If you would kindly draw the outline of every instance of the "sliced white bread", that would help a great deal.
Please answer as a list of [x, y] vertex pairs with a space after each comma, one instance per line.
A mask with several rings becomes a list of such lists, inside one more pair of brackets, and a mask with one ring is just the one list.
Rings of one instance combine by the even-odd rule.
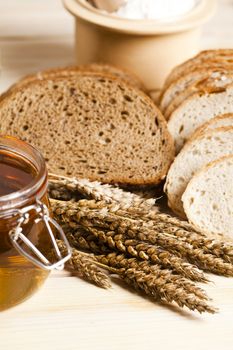
[[178, 153], [186, 142], [194, 132], [200, 126], [211, 119], [221, 114], [229, 113], [233, 113], [233, 84], [231, 84], [225, 88], [216, 88], [218, 89], [207, 88], [206, 91], [202, 91], [195, 93], [181, 104], [172, 114], [169, 120], [168, 125], [169, 130], [175, 141], [176, 152]]
[[168, 131], [165, 119], [149, 97], [139, 90], [118, 79], [113, 78], [103, 74], [85, 73], [74, 77], [56, 77], [49, 79], [31, 81], [7, 94], [5, 98], [0, 101], [0, 133], [16, 136], [32, 144], [42, 152], [47, 161], [49, 171], [68, 176], [75, 176], [110, 183], [132, 184], [141, 185], [157, 184], [164, 178], [174, 157], [174, 147], [172, 139]]
[[233, 127], [233, 113], [226, 113], [228, 114], [224, 114], [211, 119], [198, 128], [191, 137], [192, 138], [196, 137], [197, 135], [201, 133], [205, 133], [207, 131], [213, 130], [222, 127]]
[[207, 131], [205, 133], [201, 133], [187, 143], [179, 154], [175, 159], [169, 170], [164, 188], [164, 190], [168, 197], [168, 203], [172, 210], [180, 216], [185, 218], [185, 215], [181, 198], [189, 182], [196, 172], [201, 169], [205, 165], [221, 157], [233, 154], [233, 127], [224, 127], [213, 130]]
[[227, 68], [222, 64], [218, 66], [209, 66], [209, 64], [206, 68], [200, 67], [190, 72], [190, 71], [185, 75], [173, 82], [161, 93], [159, 105], [162, 112], [165, 116], [168, 115], [169, 117], [169, 112], [165, 112], [169, 107], [169, 106], [178, 95], [183, 92], [191, 86], [196, 83], [205, 79], [211, 78], [217, 78], [225, 75], [226, 74], [233, 74], [233, 65]]
[[222, 91], [222, 88], [224, 88], [233, 83], [233, 71], [229, 72], [225, 71], [223, 74], [223, 72], [214, 74], [212, 76], [208, 77], [203, 77], [192, 84], [176, 96], [167, 107], [163, 114], [167, 120], [170, 119], [170, 118], [172, 114], [185, 100], [193, 95], [197, 92], [216, 91]]
[[233, 155], [231, 156], [222, 158], [206, 166], [191, 179], [182, 198], [185, 211], [189, 221], [199, 230], [212, 234], [225, 234], [231, 236], [233, 239], [233, 187], [232, 183], [233, 179]]
[[206, 63], [208, 64], [213, 63], [220, 63], [222, 62], [227, 64], [229, 63], [233, 63], [233, 49], [220, 49], [216, 50], [208, 50], [202, 51], [194, 57], [175, 67], [167, 78], [165, 83], [165, 87], [170, 85], [171, 83], [187, 73], [187, 72], [195, 66], [199, 65], [199, 66]]

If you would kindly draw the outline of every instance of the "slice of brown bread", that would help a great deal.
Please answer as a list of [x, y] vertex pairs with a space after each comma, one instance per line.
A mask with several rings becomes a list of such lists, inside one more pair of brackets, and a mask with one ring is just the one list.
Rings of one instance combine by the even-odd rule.
[[112, 65], [96, 63], [91, 63], [93, 64], [70, 66], [62, 67], [58, 67], [45, 70], [32, 74], [26, 76], [17, 82], [17, 83], [10, 87], [11, 90], [15, 88], [19, 88], [24, 85], [31, 81], [49, 79], [60, 76], [69, 77], [78, 75], [89, 72], [109, 74], [110, 75], [124, 81], [133, 86], [143, 91], [146, 90], [143, 84], [136, 75], [132, 73], [125, 69], [120, 68]]
[[164, 86], [166, 87], [176, 80], [180, 77], [184, 75], [194, 67], [198, 65], [201, 65], [206, 63], [209, 64], [214, 62], [218, 63], [219, 62], [223, 62], [232, 64], [233, 62], [233, 49], [219, 49], [217, 50], [208, 50], [202, 51], [194, 57], [175, 67], [167, 78]]
[[202, 80], [207, 79], [213, 77], [213, 78], [218, 77], [224, 76], [226, 74], [233, 74], [233, 65], [229, 65], [227, 68], [225, 64], [214, 64], [213, 66], [209, 65], [206, 67], [199, 67], [186, 74], [170, 84], [165, 90], [163, 90], [160, 96], [160, 100], [159, 105], [161, 110], [164, 115], [169, 115], [168, 111], [169, 107], [173, 102], [179, 94], [181, 94], [191, 86]]
[[165, 177], [174, 155], [174, 147], [172, 139], [167, 129], [166, 121], [154, 104], [145, 94], [122, 81], [100, 74], [89, 73], [72, 78], [62, 77], [39, 81], [33, 81], [9, 93], [0, 103], [0, 133], [14, 135], [30, 143], [41, 150], [47, 161], [49, 171], [64, 175], [73, 176], [110, 183], [136, 184], [140, 185], [157, 184]]

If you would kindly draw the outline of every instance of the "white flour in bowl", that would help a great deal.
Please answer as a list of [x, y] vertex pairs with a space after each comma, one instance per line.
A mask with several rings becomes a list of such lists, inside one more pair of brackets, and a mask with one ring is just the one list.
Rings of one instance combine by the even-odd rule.
[[115, 12], [113, 14], [119, 17], [130, 19], [147, 19], [164, 20], [168, 20], [185, 14], [192, 10], [197, 4], [201, 0], [129, 0], [123, 5]]

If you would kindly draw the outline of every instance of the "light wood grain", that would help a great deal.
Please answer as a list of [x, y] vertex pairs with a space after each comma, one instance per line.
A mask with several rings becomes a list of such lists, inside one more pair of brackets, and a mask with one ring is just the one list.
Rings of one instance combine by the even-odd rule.
[[[172, 349], [183, 350], [233, 350], [233, 279], [210, 276], [214, 282], [205, 288], [213, 298], [214, 304], [219, 307], [220, 312], [214, 316], [208, 315], [200, 315], [186, 311], [180, 311], [175, 308], [166, 308], [125, 289], [119, 283], [114, 283], [111, 290], [103, 290], [82, 281], [64, 272], [60, 273], [56, 272], [52, 274], [42, 289], [32, 298], [23, 304], [0, 314], [0, 349], [9, 350], [88, 350], [92, 349], [127, 350], [149, 349], [164, 350]], [[20, 77], [28, 73], [48, 67], [73, 63], [73, 21], [71, 16], [65, 12], [59, 0], [0, 0], [0, 46], [2, 66], [0, 77], [0, 91], [4, 90]], [[202, 47], [233, 47], [233, 0], [221, 0], [217, 15], [204, 29]]]
[[208, 286], [208, 292], [214, 299], [214, 303], [220, 306], [220, 313], [214, 316], [193, 314], [180, 311], [175, 308], [166, 308], [143, 298], [115, 284], [111, 290], [107, 291], [103, 290], [72, 277], [54, 277], [48, 280], [40, 292], [27, 302], [15, 308], [0, 314], [0, 336], [2, 349], [65, 349], [148, 349], [152, 348], [159, 349], [177, 349], [181, 350], [192, 349], [221, 349], [228, 350], [232, 349], [233, 335], [232, 319], [233, 315], [233, 295], [232, 280], [218, 277], [212, 277], [216, 284]]

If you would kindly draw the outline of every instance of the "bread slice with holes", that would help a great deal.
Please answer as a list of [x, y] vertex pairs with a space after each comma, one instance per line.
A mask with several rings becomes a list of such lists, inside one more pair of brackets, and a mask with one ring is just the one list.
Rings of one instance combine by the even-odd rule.
[[192, 70], [195, 69], [195, 66], [204, 66], [204, 64], [206, 68], [211, 64], [216, 63], [233, 64], [233, 49], [216, 49], [218, 50], [212, 49], [214, 50], [208, 50], [202, 51], [192, 58], [175, 67], [171, 72], [167, 78], [164, 86], [166, 87], [170, 85], [170, 84], [186, 74]]
[[233, 188], [232, 184], [233, 174], [233, 155], [221, 158], [214, 162], [209, 164], [203, 168], [192, 179], [188, 185], [182, 199], [187, 217], [191, 223], [195, 225], [196, 228], [207, 233], [214, 234], [225, 234], [231, 236], [233, 239]]
[[168, 125], [169, 130], [175, 141], [176, 153], [178, 153], [186, 142], [194, 132], [200, 126], [211, 119], [221, 114], [233, 112], [233, 84], [231, 84], [226, 87], [219, 87], [215, 88], [214, 86], [203, 86], [202, 89], [195, 93], [183, 102], [172, 114], [169, 120]]
[[9, 93], [0, 103], [0, 132], [16, 136], [30, 143], [41, 151], [46, 159], [49, 171], [64, 175], [97, 180], [107, 183], [135, 184], [139, 185], [158, 184], [165, 177], [174, 156], [174, 146], [173, 141], [168, 131], [165, 119], [155, 105], [144, 93], [120, 80], [102, 74], [84, 73], [77, 77], [63, 77], [33, 81]]
[[169, 170], [164, 188], [165, 191], [168, 197], [168, 204], [171, 209], [180, 216], [185, 218], [185, 214], [182, 202], [182, 196], [189, 182], [196, 172], [200, 170], [204, 166], [210, 162], [227, 155], [233, 154], [233, 127], [223, 127], [214, 130], [206, 131], [205, 133], [201, 133], [190, 140], [175, 159]]
[[[213, 64], [215, 65], [208, 64], [208, 66], [203, 68], [202, 66], [189, 72], [183, 76], [179, 78], [173, 82], [166, 88], [162, 92], [160, 98], [160, 103], [159, 101], [160, 108], [167, 120], [171, 113], [174, 102], [178, 96], [186, 91], [191, 87], [204, 80], [211, 78], [216, 79], [220, 79], [225, 76], [230, 74], [233, 75], [233, 65], [226, 67], [226, 65], [222, 63], [223, 64]], [[177, 101], [174, 106], [178, 106]]]
[[121, 80], [145, 92], [145, 88], [143, 84], [135, 74], [125, 69], [114, 66], [113, 65], [97, 63], [91, 63], [93, 64], [70, 66], [53, 68], [45, 70], [32, 74], [26, 76], [17, 82], [17, 83], [10, 87], [10, 89], [19, 88], [24, 85], [31, 81], [48, 79], [61, 76], [66, 77], [70, 77], [79, 75], [84, 73], [84, 74], [89, 72], [94, 73], [106, 74], [112, 76]]

